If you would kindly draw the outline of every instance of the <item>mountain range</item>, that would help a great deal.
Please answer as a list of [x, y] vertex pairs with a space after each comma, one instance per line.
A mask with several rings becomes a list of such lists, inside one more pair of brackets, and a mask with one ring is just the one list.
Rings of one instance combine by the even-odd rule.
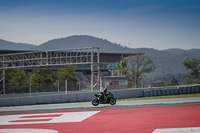
[[93, 47], [100, 47], [100, 52], [113, 53], [126, 53], [131, 52], [132, 54], [133, 50], [132, 49], [125, 47], [121, 46], [123, 45], [113, 43], [105, 39], [102, 39], [85, 35], [79, 35], [81, 36], [75, 35], [77, 36], [72, 36], [64, 38], [51, 40], [38, 46], [39, 47], [36, 47], [32, 50], [52, 50], [65, 49], [76, 48]]
[[186, 69], [183, 65], [183, 61], [194, 58], [200, 58], [200, 49], [192, 49], [188, 50], [178, 49], [174, 49], [158, 50], [151, 48], [129, 48], [125, 46], [123, 46], [119, 44], [113, 43], [105, 39], [98, 38], [90, 36], [84, 35], [76, 35], [74, 36], [70, 36], [65, 38], [55, 39], [49, 41], [42, 44], [38, 46], [30, 44], [21, 43], [17, 43], [6, 41], [0, 39], [0, 50], [37, 50], [35, 51], [40, 50], [38, 51], [45, 50], [51, 50], [66, 49], [73, 48], [94, 47], [100, 47], [100, 52], [111, 53], [136, 53], [140, 52], [145, 54], [151, 57], [153, 60], [156, 68], [155, 71], [147, 75], [147, 77], [151, 79], [154, 78], [159, 78], [168, 77], [165, 75], [170, 75], [170, 77], [180, 75], [187, 73]]
[[36, 46], [32, 44], [20, 43], [16, 43], [8, 41], [7, 41], [0, 39], [0, 50], [29, 50], [35, 48], [33, 47], [37, 47]]

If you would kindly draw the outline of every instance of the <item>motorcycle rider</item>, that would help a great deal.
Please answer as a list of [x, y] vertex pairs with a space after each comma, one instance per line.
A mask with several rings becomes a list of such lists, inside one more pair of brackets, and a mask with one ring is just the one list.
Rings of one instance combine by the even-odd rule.
[[103, 91], [100, 92], [100, 94], [99, 98], [101, 101], [105, 100], [105, 97], [107, 93], [107, 88], [104, 88]]
[[93, 98], [92, 101], [92, 105], [97, 106], [100, 104], [108, 104], [108, 103], [112, 105], [115, 105], [116, 103], [116, 99], [115, 99], [113, 94], [110, 92], [108, 92], [107, 88], [104, 88], [103, 90], [102, 88], [99, 94], [95, 94], [93, 95], [97, 97], [95, 98]]

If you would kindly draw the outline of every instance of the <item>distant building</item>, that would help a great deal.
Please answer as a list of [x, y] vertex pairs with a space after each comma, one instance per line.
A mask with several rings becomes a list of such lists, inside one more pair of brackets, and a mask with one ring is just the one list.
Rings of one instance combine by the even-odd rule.
[[120, 89], [126, 89], [127, 87], [128, 82], [127, 81], [127, 77], [121, 76], [104, 76], [106, 77], [101, 77], [101, 79], [100, 83], [101, 89], [106, 88], [109, 90]]
[[[105, 85], [106, 85], [108, 89], [117, 89], [121, 88], [122, 89], [127, 88], [127, 81], [126, 77], [110, 77], [113, 69], [116, 69], [116, 63], [120, 62], [121, 58], [122, 57], [126, 57], [129, 55], [136, 55], [133, 53], [100, 53], [100, 71], [99, 76], [102, 77], [102, 81], [105, 82], [103, 86], [105, 87]], [[76, 64], [76, 72], [78, 79], [81, 83], [82, 87], [82, 89], [87, 88], [91, 81], [91, 65], [89, 64]], [[0, 55], [9, 54], [19, 53], [32, 52], [38, 52], [36, 51], [26, 51], [20, 50], [22, 51], [14, 50], [0, 50]], [[56, 66], [48, 66], [49, 69], [53, 70], [57, 70], [64, 66], [54, 65]], [[34, 66], [32, 67], [24, 67], [20, 69], [22, 69], [31, 73], [31, 72], [34, 68]], [[94, 60], [97, 60], [95, 57]], [[96, 69], [93, 70], [96, 71]], [[98, 76], [96, 75], [95, 75], [96, 77]], [[74, 56], [73, 58], [75, 58]], [[75, 54], [76, 56], [76, 53]]]

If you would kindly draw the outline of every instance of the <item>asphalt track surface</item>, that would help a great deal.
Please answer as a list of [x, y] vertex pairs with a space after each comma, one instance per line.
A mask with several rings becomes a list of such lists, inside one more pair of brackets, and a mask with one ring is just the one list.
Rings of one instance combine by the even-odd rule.
[[148, 100], [126, 101], [118, 101], [116, 106], [105, 105], [101, 105], [97, 107], [93, 107], [90, 102], [78, 103], [59, 104], [39, 105], [12, 107], [0, 107], [0, 133], [68, 133], [106, 133], [104, 132], [113, 133], [200, 133], [200, 98], [182, 98], [180, 99], [170, 99]]

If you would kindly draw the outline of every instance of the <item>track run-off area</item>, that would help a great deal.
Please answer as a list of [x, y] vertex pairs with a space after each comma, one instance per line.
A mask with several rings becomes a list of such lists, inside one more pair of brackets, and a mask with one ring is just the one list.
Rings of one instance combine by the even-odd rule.
[[9, 112], [0, 113], [0, 133], [65, 133], [103, 133], [107, 132], [112, 133], [180, 133], [178, 132], [185, 133], [200, 133], [200, 103], [198, 102], [196, 103], [189, 103], [167, 104], [146, 105], [136, 106], [111, 106], [91, 108], [69, 109], [49, 110], [31, 111]]

